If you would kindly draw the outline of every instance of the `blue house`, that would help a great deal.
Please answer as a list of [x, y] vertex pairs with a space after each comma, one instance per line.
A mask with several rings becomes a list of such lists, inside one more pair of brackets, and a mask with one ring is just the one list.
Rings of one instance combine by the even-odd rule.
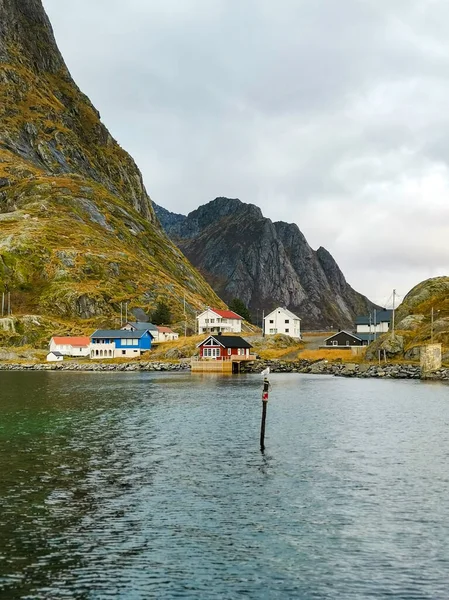
[[153, 337], [149, 330], [134, 331], [112, 330], [97, 330], [91, 336], [90, 355], [91, 359], [114, 358], [134, 358], [151, 349]]

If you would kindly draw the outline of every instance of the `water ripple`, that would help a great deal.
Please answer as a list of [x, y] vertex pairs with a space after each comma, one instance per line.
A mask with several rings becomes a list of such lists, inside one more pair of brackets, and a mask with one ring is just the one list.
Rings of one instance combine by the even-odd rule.
[[258, 449], [260, 409], [260, 378], [255, 376], [229, 377], [193, 377], [188, 374], [156, 374], [2, 373], [1, 377], [0, 423], [0, 597], [39, 599], [79, 598], [336, 599], [449, 599], [449, 512], [447, 463], [449, 444], [447, 386], [427, 386], [418, 382], [364, 381], [307, 376], [275, 375], [268, 413], [267, 450], [263, 456]]

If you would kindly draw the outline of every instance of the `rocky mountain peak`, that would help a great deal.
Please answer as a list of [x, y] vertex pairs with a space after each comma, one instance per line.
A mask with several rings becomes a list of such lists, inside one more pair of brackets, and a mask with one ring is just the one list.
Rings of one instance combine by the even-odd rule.
[[[49, 175], [76, 174], [105, 186], [111, 194], [119, 195], [145, 218], [156, 223], [152, 206], [143, 184], [142, 176], [131, 157], [118, 145], [101, 122], [99, 114], [86, 96], [82, 94], [72, 79], [56, 44], [51, 25], [40, 0], [0, 0], [0, 149], [3, 166], [11, 161], [11, 153], [19, 157], [40, 171]], [[15, 170], [0, 167], [0, 175], [12, 183], [24, 173], [15, 160]], [[29, 167], [24, 171], [31, 180], [37, 174]]]
[[236, 199], [217, 198], [211, 202], [200, 207], [181, 220], [177, 214], [174, 219], [167, 211], [156, 206], [155, 210], [165, 230], [176, 242], [190, 260], [203, 274], [220, 297], [227, 302], [237, 297], [244, 301], [255, 316], [263, 310], [269, 311], [279, 305], [287, 307], [303, 319], [303, 326], [319, 328], [331, 326], [352, 327], [356, 315], [366, 313], [372, 305], [367, 298], [358, 293], [349, 286], [337, 264], [328, 251], [321, 247], [316, 253], [310, 246], [297, 225], [293, 223], [273, 222], [264, 216], [259, 208]]
[[55, 72], [66, 69], [62, 56], [57, 48], [51, 25], [40, 0], [0, 0], [0, 13], [3, 17], [0, 21], [0, 62], [25, 64], [36, 73], [43, 72]]

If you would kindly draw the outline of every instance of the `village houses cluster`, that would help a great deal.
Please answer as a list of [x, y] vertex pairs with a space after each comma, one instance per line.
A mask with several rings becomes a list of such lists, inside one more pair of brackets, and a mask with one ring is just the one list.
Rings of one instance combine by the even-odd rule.
[[[51, 338], [47, 362], [60, 362], [66, 357], [74, 358], [79, 357], [95, 360], [123, 358], [135, 358], [151, 350], [153, 346], [163, 342], [177, 340], [180, 335], [168, 327], [155, 325], [147, 322], [130, 322], [125, 323], [119, 330], [97, 330], [89, 337], [63, 337], [55, 336]], [[250, 358], [251, 345], [241, 337], [236, 335], [242, 332], [242, 317], [233, 311], [208, 307], [196, 317], [198, 334], [209, 334], [198, 346], [200, 360], [210, 359], [223, 360], [238, 357]], [[367, 316], [357, 317], [354, 332], [341, 330], [326, 339], [323, 344], [328, 348], [349, 348], [368, 345], [379, 335], [388, 331], [391, 324], [392, 310], [381, 310]], [[301, 340], [301, 318], [285, 308], [278, 307], [263, 317], [263, 335], [283, 334]]]
[[47, 362], [60, 362], [66, 357], [78, 357], [85, 358], [89, 357], [94, 360], [121, 358], [134, 358], [140, 356], [144, 352], [151, 350], [151, 345], [178, 339], [179, 334], [174, 332], [169, 327], [157, 326], [147, 322], [128, 322], [118, 330], [97, 330], [89, 337], [65, 337], [55, 336], [51, 338], [49, 352], [47, 356]]

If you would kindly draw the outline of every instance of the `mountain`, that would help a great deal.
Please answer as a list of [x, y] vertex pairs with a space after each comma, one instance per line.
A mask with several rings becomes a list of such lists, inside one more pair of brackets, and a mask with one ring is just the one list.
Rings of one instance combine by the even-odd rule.
[[213, 291], [161, 229], [138, 169], [132, 158], [121, 148], [101, 122], [99, 113], [73, 81], [55, 42], [51, 26], [40, 0], [0, 0], [0, 291], [10, 292], [13, 312], [56, 316], [64, 318], [101, 318], [116, 315], [122, 300], [151, 311], [162, 298], [169, 303], [175, 318], [182, 315], [184, 293], [189, 312], [208, 304], [220, 303]]
[[346, 281], [344, 276], [330, 253], [323, 247], [314, 252], [297, 226], [283, 222], [273, 222], [264, 216], [257, 206], [244, 203], [237, 199], [217, 198], [185, 216], [171, 213], [155, 204], [155, 211], [164, 229], [225, 302], [229, 302], [235, 297], [242, 299], [255, 317], [280, 305], [290, 309], [301, 317], [304, 328], [353, 327], [355, 316], [368, 313], [375, 306], [364, 296], [355, 291]]

